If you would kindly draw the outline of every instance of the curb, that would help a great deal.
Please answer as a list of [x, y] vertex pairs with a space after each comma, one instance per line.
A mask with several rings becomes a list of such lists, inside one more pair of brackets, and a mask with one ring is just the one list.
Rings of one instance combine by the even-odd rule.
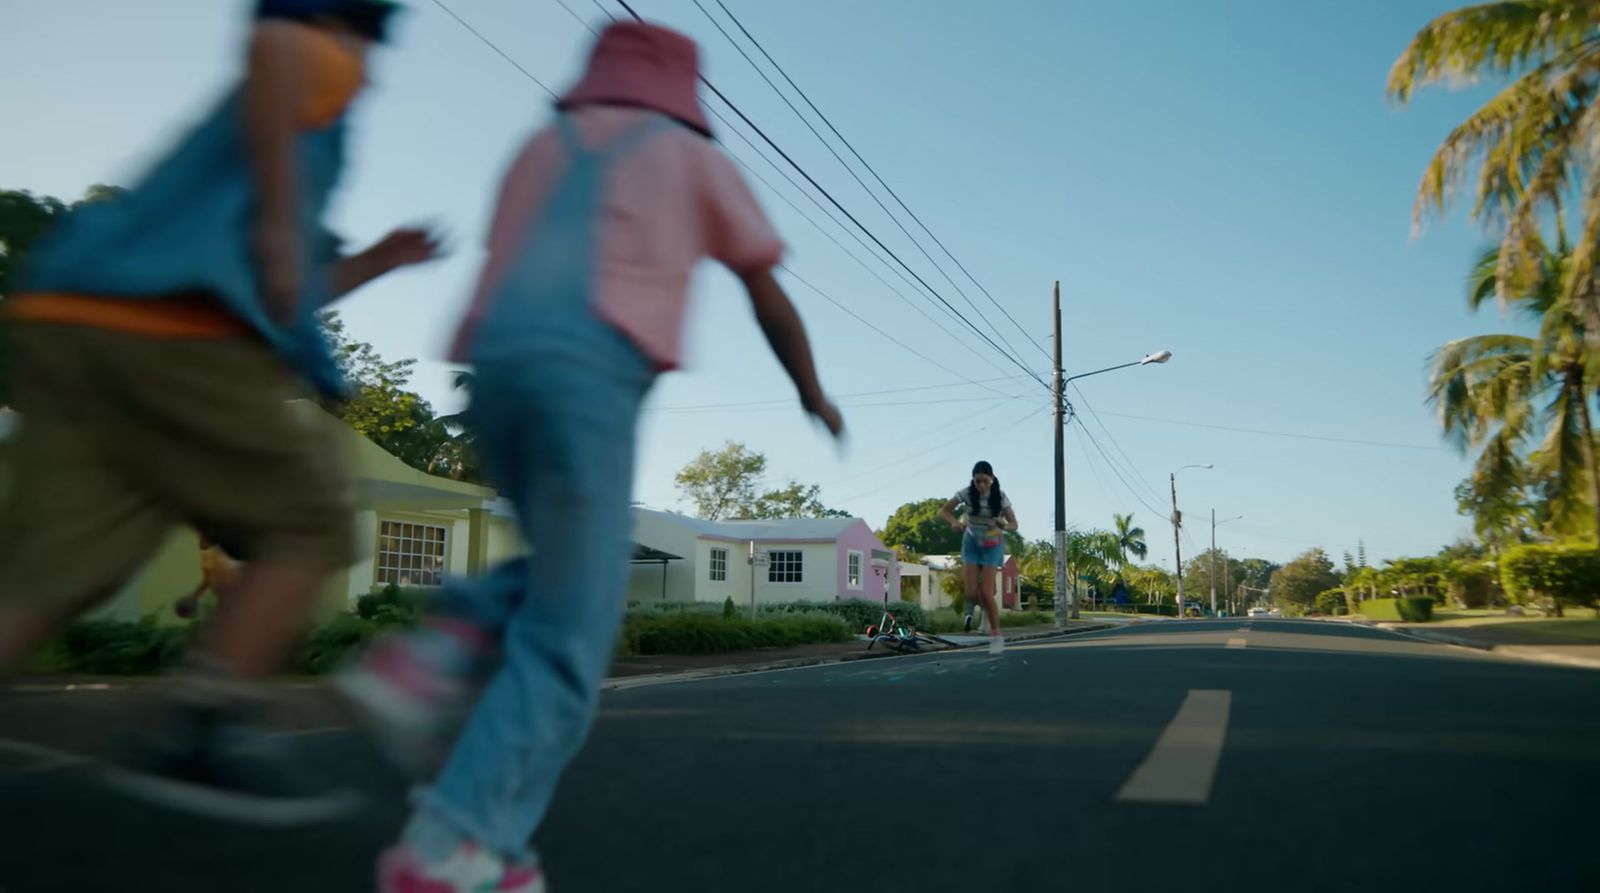
[[[601, 684], [601, 691], [617, 691], [640, 687], [788, 670], [854, 661], [923, 656], [938, 653], [988, 647], [984, 644], [975, 643], [970, 645], [959, 645], [946, 649], [905, 654], [891, 651], [864, 651], [836, 656], [791, 659], [760, 664], [731, 665], [672, 673], [664, 673], [610, 678]], [[1099, 624], [1067, 630], [1054, 630], [1006, 638], [1008, 644], [1060, 637], [1115, 628], [1116, 624]]]
[[1509, 645], [1498, 645], [1455, 636], [1439, 631], [1402, 627], [1387, 623], [1377, 623], [1372, 625], [1391, 633], [1420, 641], [1472, 650], [1528, 662], [1587, 669], [1600, 669], [1600, 660], [1551, 652], [1535, 646]]

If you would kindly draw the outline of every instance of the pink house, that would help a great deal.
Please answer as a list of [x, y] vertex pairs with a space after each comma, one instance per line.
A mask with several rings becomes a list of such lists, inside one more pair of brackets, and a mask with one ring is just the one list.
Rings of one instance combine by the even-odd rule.
[[635, 507], [633, 540], [642, 548], [630, 585], [630, 601], [733, 601], [740, 605], [794, 601], [819, 601], [854, 598], [897, 601], [901, 592], [898, 559], [860, 518], [707, 521], [675, 513]]

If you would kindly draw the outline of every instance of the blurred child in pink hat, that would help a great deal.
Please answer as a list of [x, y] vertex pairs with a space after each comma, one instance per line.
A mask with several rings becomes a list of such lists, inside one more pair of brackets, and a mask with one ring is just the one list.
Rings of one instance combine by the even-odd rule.
[[782, 242], [730, 160], [714, 145], [696, 94], [697, 49], [690, 39], [659, 26], [620, 22], [601, 34], [580, 83], [558, 102], [556, 120], [529, 138], [504, 180], [490, 233], [488, 261], [455, 343], [453, 359], [477, 366], [477, 383], [470, 412], [486, 474], [512, 504], [532, 552], [476, 580], [448, 583], [441, 613], [419, 632], [383, 643], [341, 679], [341, 687], [373, 720], [391, 753], [416, 756], [450, 728], [449, 718], [482, 685], [482, 693], [434, 785], [422, 791], [401, 842], [380, 859], [380, 888], [387, 891], [543, 891], [545, 880], [528, 842], [543, 819], [561, 772], [586, 737], [621, 620], [631, 542], [630, 500], [638, 408], [657, 374], [678, 365], [691, 271], [705, 256], [719, 260], [742, 279], [768, 342], [798, 389], [802, 407], [838, 436], [843, 421], [820, 387], [801, 319], [771, 272], [781, 257]]

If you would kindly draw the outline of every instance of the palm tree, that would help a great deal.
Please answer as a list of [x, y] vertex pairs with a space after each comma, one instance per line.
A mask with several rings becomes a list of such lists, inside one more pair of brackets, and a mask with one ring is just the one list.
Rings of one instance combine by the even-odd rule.
[[1542, 225], [1548, 219], [1561, 226], [1563, 195], [1582, 195], [1582, 233], [1571, 256], [1571, 274], [1563, 283], [1563, 297], [1578, 306], [1592, 333], [1600, 334], [1600, 302], [1594, 289], [1595, 251], [1600, 239], [1600, 156], [1590, 150], [1600, 138], [1600, 108], [1591, 101], [1600, 91], [1600, 0], [1497, 0], [1443, 14], [1420, 30], [1393, 66], [1386, 86], [1392, 99], [1407, 103], [1418, 88], [1438, 83], [1469, 82], [1484, 74], [1515, 76], [1511, 83], [1449, 134], [1431, 159], [1420, 184], [1414, 215], [1418, 224], [1427, 213], [1443, 213], [1455, 188], [1480, 159], [1473, 218], [1504, 221], [1504, 232], [1496, 259], [1495, 290], [1501, 299], [1526, 292], [1541, 277], [1540, 264], [1546, 253]]
[[1133, 514], [1114, 514], [1115, 535], [1118, 541], [1119, 567], [1126, 567], [1129, 563], [1129, 554], [1142, 561], [1148, 554], [1148, 547], [1143, 529], [1133, 526]]
[[[1435, 354], [1427, 401], [1436, 408], [1444, 434], [1462, 449], [1480, 449], [1468, 487], [1483, 500], [1509, 499], [1526, 481], [1525, 464], [1545, 477], [1551, 528], [1569, 533], [1581, 525], [1586, 509], [1592, 509], [1595, 532], [1600, 536], [1600, 487], [1589, 399], [1600, 379], [1600, 354], [1588, 349], [1590, 329], [1565, 298], [1565, 282], [1576, 270], [1568, 254], [1544, 251], [1538, 260], [1539, 277], [1508, 302], [1542, 319], [1538, 337], [1494, 333], [1449, 342]], [[1497, 290], [1496, 271], [1501, 267], [1494, 248], [1479, 261], [1470, 284], [1469, 301], [1476, 307]]]
[[[437, 417], [430, 423], [439, 427], [437, 450], [429, 462], [428, 473], [436, 473], [447, 470], [449, 477], [458, 480], [465, 478], [477, 479], [478, 474], [477, 461], [473, 451], [476, 440], [476, 432], [470, 423], [468, 412], [464, 411]], [[468, 371], [456, 371], [452, 379], [452, 389], [463, 391], [470, 400], [475, 386], [475, 373]]]

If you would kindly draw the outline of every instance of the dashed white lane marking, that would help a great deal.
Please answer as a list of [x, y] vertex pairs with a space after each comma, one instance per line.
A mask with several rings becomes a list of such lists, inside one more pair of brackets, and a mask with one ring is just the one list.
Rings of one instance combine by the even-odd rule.
[[1246, 647], [1247, 643], [1246, 639], [1242, 638], [1229, 638], [1226, 644], [1226, 648], [1233, 649], [1242, 649]]
[[1191, 690], [1177, 713], [1165, 729], [1150, 753], [1117, 794], [1117, 801], [1126, 802], [1203, 805], [1208, 801], [1226, 734], [1231, 702], [1231, 692], [1224, 690]]

